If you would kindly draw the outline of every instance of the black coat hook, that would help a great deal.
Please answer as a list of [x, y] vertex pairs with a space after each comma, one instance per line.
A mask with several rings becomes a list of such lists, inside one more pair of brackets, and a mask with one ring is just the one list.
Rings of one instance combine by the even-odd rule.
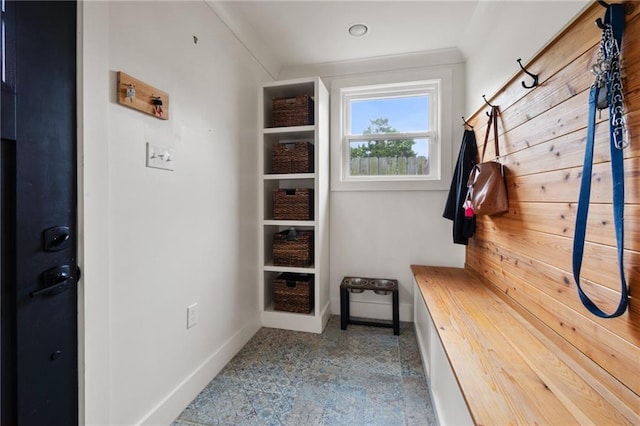
[[[635, 11], [635, 6], [637, 2], [626, 1], [621, 4], [624, 6], [624, 10], [626, 15], [630, 15]], [[597, 18], [595, 22], [598, 27], [602, 30], [606, 30], [606, 26], [604, 23], [602, 18]], [[611, 5], [601, 0], [597, 0], [597, 3], [608, 10]]]
[[[485, 95], [482, 95], [482, 97], [484, 101], [488, 106], [492, 108], [492, 109], [497, 107], [497, 106], [490, 104], [487, 100]], [[488, 113], [490, 112], [485, 112], [488, 117], [492, 116]]]
[[[629, 15], [633, 13], [635, 9], [635, 4], [638, 2], [628, 2], [630, 1], [621, 3], [624, 5], [625, 15]], [[604, 23], [602, 18], [597, 18], [595, 22], [596, 26], [602, 30], [606, 30], [606, 26]], [[597, 3], [606, 9], [608, 9], [611, 5], [601, 0], [597, 0]]]
[[472, 130], [475, 128], [467, 122], [464, 117], [463, 115], [462, 118], [461, 116], [464, 125], [469, 127]]
[[493, 105], [487, 101], [486, 96], [484, 95], [482, 95], [482, 97], [485, 103], [489, 106], [493, 108], [497, 106]]
[[525, 69], [521, 62], [521, 58], [520, 57], [517, 61], [519, 65], [523, 72], [524, 72], [528, 75], [533, 78], [533, 84], [531, 85], [527, 85], [523, 80], [521, 83], [523, 87], [527, 89], [531, 89], [537, 86], [538, 84], [538, 75], [530, 72]]
[[[605, 25], [603, 22], [602, 18], [597, 18], [595, 22], [597, 27], [603, 30], [607, 27]], [[609, 8], [609, 4], [604, 1], [600, 0], [597, 0], [597, 3], [601, 5], [603, 7], [607, 9]]]

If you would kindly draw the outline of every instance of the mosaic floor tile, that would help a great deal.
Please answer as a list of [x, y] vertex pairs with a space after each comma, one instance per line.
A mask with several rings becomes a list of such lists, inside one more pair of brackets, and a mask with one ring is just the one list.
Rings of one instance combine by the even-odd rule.
[[400, 323], [401, 336], [393, 336], [391, 329], [350, 325], [346, 331], [340, 330], [340, 316], [332, 316], [324, 332], [317, 334], [262, 328], [216, 377], [187, 407], [171, 426], [245, 425], [308, 425], [347, 426], [437, 425], [435, 418], [412, 323]]

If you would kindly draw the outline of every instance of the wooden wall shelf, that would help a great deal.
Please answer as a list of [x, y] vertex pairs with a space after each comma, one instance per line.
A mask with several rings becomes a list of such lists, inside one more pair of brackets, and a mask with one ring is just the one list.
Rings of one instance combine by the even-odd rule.
[[[123, 72], [119, 71], [117, 74], [117, 98], [119, 104], [132, 108], [160, 119], [169, 120], [169, 102], [170, 104], [169, 94], [131, 76]], [[133, 89], [133, 96], [128, 96], [128, 89]], [[163, 103], [158, 108], [155, 104], [159, 100]]]

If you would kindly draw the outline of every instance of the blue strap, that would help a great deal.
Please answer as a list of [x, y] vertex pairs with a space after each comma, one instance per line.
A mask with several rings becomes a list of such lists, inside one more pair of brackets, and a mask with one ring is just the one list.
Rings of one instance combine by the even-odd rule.
[[[580, 274], [583, 258], [591, 185], [594, 143], [596, 105], [600, 88], [595, 84], [591, 87], [589, 99], [589, 113], [586, 146], [576, 220], [573, 249], [573, 275], [576, 283], [579, 296], [584, 306], [593, 314], [602, 318], [613, 318], [621, 315], [627, 310], [629, 298], [623, 263], [624, 241], [624, 162], [622, 146], [616, 146], [614, 140], [622, 141], [622, 131], [620, 127], [614, 125], [615, 114], [620, 112], [615, 110], [622, 102], [622, 97], [617, 95], [616, 90], [620, 90], [619, 86], [615, 88], [613, 79], [609, 78], [607, 84], [610, 114], [610, 144], [613, 190], [613, 207], [619, 271], [621, 286], [621, 297], [617, 308], [613, 313], [608, 314], [601, 310], [584, 292], [580, 283]], [[622, 5], [615, 4], [609, 7], [605, 16], [605, 23], [610, 22], [613, 28], [614, 37], [621, 47], [622, 31], [624, 23], [624, 11]]]

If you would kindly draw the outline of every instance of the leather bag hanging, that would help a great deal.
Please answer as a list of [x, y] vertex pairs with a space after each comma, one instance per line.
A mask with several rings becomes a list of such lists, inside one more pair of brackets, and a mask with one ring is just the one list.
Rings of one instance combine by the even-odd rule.
[[[613, 4], [608, 6], [605, 16], [602, 39], [598, 56], [598, 62], [593, 68], [596, 79], [590, 90], [589, 103], [589, 113], [585, 154], [576, 219], [573, 249], [573, 274], [581, 302], [594, 315], [603, 318], [614, 318], [623, 314], [627, 309], [629, 301], [629, 292], [624, 272], [623, 260], [624, 246], [624, 166], [623, 149], [628, 145], [623, 136], [625, 130], [623, 93], [620, 72], [620, 50], [624, 25], [624, 4]], [[613, 191], [613, 208], [620, 282], [621, 287], [619, 304], [613, 313], [605, 313], [591, 300], [581, 287], [580, 275], [584, 251], [592, 174], [596, 109], [609, 109], [609, 136]]]
[[496, 159], [499, 157], [499, 152], [497, 119], [498, 109], [496, 106], [492, 106], [487, 127], [482, 153], [481, 162], [473, 167], [469, 176], [467, 187], [467, 195], [463, 207], [465, 210], [465, 216], [470, 217], [474, 215], [493, 215], [502, 213], [508, 210], [508, 201], [506, 185], [504, 174], [504, 166], [497, 161], [491, 161], [483, 162], [491, 129], [493, 128]]

